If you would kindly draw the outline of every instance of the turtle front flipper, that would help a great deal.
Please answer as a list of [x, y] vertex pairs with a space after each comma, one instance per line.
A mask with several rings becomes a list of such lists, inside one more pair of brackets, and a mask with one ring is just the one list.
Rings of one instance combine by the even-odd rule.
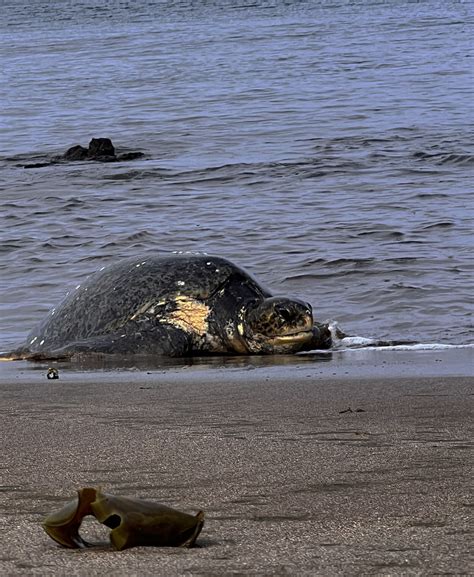
[[49, 346], [47, 337], [41, 347], [30, 351], [26, 348], [22, 350], [23, 354], [15, 358], [34, 361], [55, 360], [67, 360], [76, 357], [95, 355], [119, 355], [123, 356], [136, 355], [159, 356], [174, 356], [179, 357], [188, 355], [192, 348], [190, 335], [181, 329], [170, 327], [157, 326], [152, 329], [147, 328], [132, 330], [128, 328], [112, 333], [102, 334], [72, 341], [59, 346], [55, 343]]

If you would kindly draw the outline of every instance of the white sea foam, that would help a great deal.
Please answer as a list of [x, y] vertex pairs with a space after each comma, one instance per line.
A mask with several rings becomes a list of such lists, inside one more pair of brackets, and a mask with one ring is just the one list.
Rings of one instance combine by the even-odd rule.
[[331, 349], [325, 352], [340, 352], [359, 349], [368, 350], [392, 351], [397, 350], [411, 351], [428, 350], [463, 349], [474, 348], [474, 343], [455, 344], [441, 343], [430, 343], [402, 342], [359, 336], [342, 336], [343, 332], [339, 329], [338, 322], [334, 320], [328, 321], [328, 327], [331, 333], [333, 345]]
[[395, 350], [404, 351], [436, 350], [455, 349], [474, 349], [474, 343], [456, 345], [440, 343], [425, 343], [390, 345], [377, 345], [376, 342], [372, 345], [366, 345], [354, 347], [348, 346], [347, 347], [335, 349], [339, 351], [355, 350], [357, 348], [363, 348], [363, 350], [397, 351]]
[[353, 336], [351, 337], [345, 337], [341, 339], [335, 339], [335, 343], [337, 348], [343, 347], [345, 348], [358, 347], [377, 346], [377, 340], [375, 339], [358, 336]]
[[315, 352], [330, 353], [362, 350], [365, 351], [422, 351], [445, 350], [468, 349], [474, 349], [474, 343], [460, 344], [432, 343], [406, 343], [396, 344], [395, 341], [392, 345], [389, 341], [385, 341], [357, 336], [339, 338], [335, 337], [333, 347], [328, 350], [307, 351], [300, 354], [305, 354]]

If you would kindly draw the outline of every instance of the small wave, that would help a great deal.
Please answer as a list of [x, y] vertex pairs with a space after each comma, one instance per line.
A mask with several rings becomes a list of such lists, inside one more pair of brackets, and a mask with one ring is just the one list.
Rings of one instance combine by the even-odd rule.
[[150, 239], [155, 237], [153, 233], [148, 231], [149, 230], [143, 230], [131, 234], [124, 238], [125, 242], [140, 240], [141, 240], [148, 238]]
[[429, 153], [421, 151], [413, 153], [413, 157], [419, 160], [431, 160], [438, 164], [454, 164], [458, 165], [473, 164], [474, 162], [474, 154], [444, 153]]
[[[474, 349], [474, 343], [463, 344], [453, 345], [455, 344], [435, 343], [425, 343], [403, 344], [395, 344], [391, 345], [387, 344], [377, 344], [376, 340], [371, 344], [359, 345], [351, 344], [344, 346], [339, 345], [335, 350], [340, 352], [344, 351], [357, 349], [387, 351], [416, 351], [429, 350]], [[363, 339], [358, 337], [364, 341], [370, 341], [373, 339]], [[343, 344], [345, 339], [342, 339]]]
[[[376, 264], [381, 261], [372, 257], [349, 258], [343, 257], [329, 260], [319, 257], [307, 260], [306, 262], [302, 264], [302, 267], [307, 267], [316, 264], [320, 264], [333, 267], [339, 267], [342, 265], [351, 265], [355, 267], [359, 267], [369, 265]], [[415, 256], [406, 256], [402, 257], [388, 258], [382, 260], [387, 263], [402, 264], [419, 262], [421, 259]]]
[[101, 178], [104, 180], [117, 181], [128, 181], [138, 179], [152, 178], [156, 178], [160, 176], [159, 172], [147, 170], [129, 170], [129, 171], [103, 175]]
[[384, 231], [380, 230], [370, 230], [361, 232], [356, 235], [358, 237], [363, 237], [370, 236], [382, 240], [401, 239], [404, 237], [404, 233], [400, 231], [392, 230], [388, 230]]
[[3, 242], [0, 246], [0, 254], [3, 254], [18, 250], [26, 246], [31, 239], [11, 239]]
[[156, 237], [155, 235], [147, 230], [142, 230], [127, 235], [123, 235], [115, 238], [101, 245], [101, 249], [107, 249], [111, 248], [129, 246], [127, 245], [136, 246], [140, 246], [144, 243], [149, 242]]
[[228, 163], [220, 165], [201, 167], [183, 171], [160, 168], [142, 170], [138, 169], [104, 175], [100, 178], [104, 180], [118, 181], [123, 180], [160, 179], [173, 182], [179, 182], [183, 184], [225, 184], [231, 182], [244, 182], [248, 184], [275, 178], [296, 177], [304, 179], [320, 178], [329, 175], [345, 174], [366, 169], [367, 163], [344, 158], [336, 158], [329, 156], [322, 156], [318, 158], [306, 158], [296, 161], [277, 161], [246, 163]]
[[[282, 279], [286, 282], [294, 282], [309, 281], [333, 278], [352, 277], [360, 275], [367, 277], [390, 273], [406, 273], [408, 268], [418, 270], [423, 267], [423, 259], [416, 257], [396, 257], [383, 259], [371, 258], [343, 258], [328, 260], [320, 258], [315, 259], [311, 259], [300, 265], [297, 271], [286, 274]], [[309, 271], [301, 271], [308, 268], [312, 269]]]
[[69, 210], [74, 209], [80, 207], [84, 207], [87, 203], [83, 200], [79, 198], [75, 197], [71, 197], [67, 199], [66, 200], [64, 204], [64, 210]]
[[413, 198], [418, 199], [425, 199], [432, 200], [440, 198], [444, 199], [449, 197], [449, 195], [444, 193], [419, 193], [413, 196]]
[[425, 230], [443, 228], [448, 228], [454, 226], [454, 223], [450, 221], [441, 221], [435, 223], [429, 224], [422, 227], [421, 226], [421, 230]]

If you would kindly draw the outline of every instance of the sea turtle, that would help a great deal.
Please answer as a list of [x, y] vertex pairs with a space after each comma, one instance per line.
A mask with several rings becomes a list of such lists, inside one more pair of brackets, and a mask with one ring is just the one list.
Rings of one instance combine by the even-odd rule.
[[331, 346], [331, 336], [327, 325], [314, 323], [311, 306], [301, 300], [271, 295], [269, 291], [261, 287], [251, 275], [224, 258], [202, 254], [173, 254], [130, 258], [100, 269], [69, 293], [60, 305], [52, 309], [46, 317], [28, 336], [25, 345], [13, 353], [10, 358], [42, 359], [92, 354], [188, 356], [206, 354], [283, 354]]

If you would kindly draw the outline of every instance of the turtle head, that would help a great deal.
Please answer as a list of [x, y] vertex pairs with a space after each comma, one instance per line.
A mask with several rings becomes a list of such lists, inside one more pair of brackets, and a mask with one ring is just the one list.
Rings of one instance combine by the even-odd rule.
[[269, 297], [246, 309], [242, 324], [238, 327], [250, 353], [271, 354], [279, 354], [292, 353], [302, 350], [307, 350], [314, 337], [312, 308], [309, 304], [300, 300], [283, 297]]

